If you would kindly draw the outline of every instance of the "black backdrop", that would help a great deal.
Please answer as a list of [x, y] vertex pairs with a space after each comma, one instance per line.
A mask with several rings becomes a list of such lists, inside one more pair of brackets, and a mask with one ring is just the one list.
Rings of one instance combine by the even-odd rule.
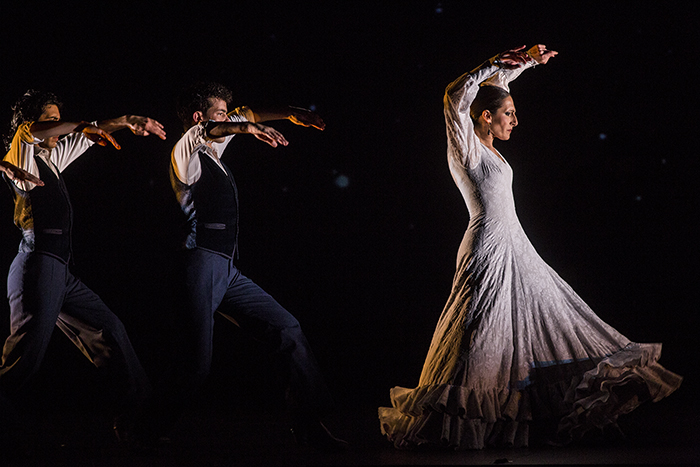
[[[635, 341], [665, 343], [662, 363], [687, 378], [678, 397], [689, 396], [697, 367], [697, 205], [698, 152], [693, 138], [697, 132], [696, 29], [687, 11], [668, 3], [643, 7], [637, 2], [587, 2], [585, 6], [474, 6], [475, 2], [312, 2], [282, 6], [275, 2], [168, 2], [167, 8], [146, 3], [101, 2], [29, 7], [3, 5], [0, 120], [9, 123], [11, 105], [28, 87], [50, 89], [64, 98], [66, 119], [98, 119], [133, 113], [150, 116], [165, 124], [169, 139], [139, 138], [125, 131], [115, 134], [123, 150], [94, 147], [64, 172], [75, 208], [75, 271], [121, 317], [150, 374], [156, 377], [168, 361], [167, 344], [177, 326], [169, 316], [174, 306], [170, 284], [179, 213], [167, 179], [169, 152], [182, 131], [174, 113], [175, 95], [194, 79], [215, 79], [233, 88], [235, 104], [313, 106], [328, 124], [324, 133], [283, 122], [273, 123], [291, 143], [276, 150], [243, 135], [235, 138], [226, 157], [238, 180], [241, 202], [241, 269], [287, 307], [301, 322], [340, 404], [361, 404], [369, 410], [387, 402], [391, 385], [415, 386], [433, 330], [449, 292], [457, 248], [468, 221], [466, 207], [448, 172], [441, 97], [448, 82], [500, 51], [523, 44], [544, 43], [561, 54], [548, 65], [525, 72], [511, 87], [521, 123], [510, 140], [499, 147], [515, 170], [514, 188], [519, 216], [537, 250], [605, 320]], [[218, 324], [214, 387], [243, 390], [266, 382], [266, 360], [256, 355], [258, 347], [225, 323]], [[57, 337], [46, 363], [54, 383], [63, 376], [93, 378], [76, 351]], [[0, 197], [0, 268], [5, 275], [19, 242], [8, 189]], [[0, 303], [0, 336], [9, 334], [9, 310], [5, 299]]]

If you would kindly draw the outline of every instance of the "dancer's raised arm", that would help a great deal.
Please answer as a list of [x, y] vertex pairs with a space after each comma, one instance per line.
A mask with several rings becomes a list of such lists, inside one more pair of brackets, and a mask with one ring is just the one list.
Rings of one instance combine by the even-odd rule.
[[454, 163], [466, 166], [474, 167], [479, 161], [479, 138], [475, 132], [475, 124], [477, 124], [479, 115], [475, 114], [472, 106], [481, 87], [489, 85], [501, 88], [503, 92], [494, 91], [493, 94], [507, 94], [509, 90], [509, 83], [520, 75], [525, 69], [547, 61], [557, 53], [553, 51], [548, 51], [544, 45], [537, 45], [525, 52], [525, 46], [507, 50], [489, 59], [473, 70], [461, 76], [447, 86], [444, 101], [444, 109], [448, 141], [450, 145], [448, 152]]

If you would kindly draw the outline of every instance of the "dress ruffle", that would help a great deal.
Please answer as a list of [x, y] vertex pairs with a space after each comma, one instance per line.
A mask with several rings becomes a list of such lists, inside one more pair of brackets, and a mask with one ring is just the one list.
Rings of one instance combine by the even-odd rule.
[[529, 445], [529, 427], [532, 422], [546, 421], [557, 427], [555, 441], [564, 443], [578, 438], [589, 430], [616, 423], [618, 416], [629, 412], [646, 400], [657, 401], [667, 396], [680, 386], [682, 378], [667, 370], [657, 363], [661, 353], [661, 344], [632, 344], [597, 362], [582, 362], [577, 368], [591, 368], [586, 371], [572, 372], [569, 364], [549, 366], [560, 375], [566, 374], [566, 379], [553, 380], [540, 377], [534, 369], [533, 377], [524, 388], [511, 387], [499, 388], [471, 388], [446, 384], [412, 389], [398, 387], [391, 389], [392, 408], [379, 408], [381, 430], [398, 448], [407, 449], [427, 444], [460, 449], [481, 449], [487, 446], [512, 446], [521, 447]]
[[682, 377], [666, 369], [657, 362], [661, 354], [661, 344], [642, 344], [632, 343], [622, 350], [599, 362], [595, 368], [585, 373], [572, 394], [567, 395], [567, 401], [571, 402], [571, 411], [560, 420], [558, 431], [563, 440], [568, 441], [577, 438], [592, 428], [602, 428], [609, 424], [616, 423], [618, 416], [629, 413], [646, 400], [657, 402], [674, 392], [681, 385]]

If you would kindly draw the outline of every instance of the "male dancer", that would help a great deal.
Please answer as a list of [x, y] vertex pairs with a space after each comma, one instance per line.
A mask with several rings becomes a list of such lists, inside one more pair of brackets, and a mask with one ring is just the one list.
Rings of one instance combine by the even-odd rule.
[[171, 180], [173, 189], [187, 219], [188, 226], [182, 254], [182, 269], [185, 315], [182, 325], [187, 335], [181, 349], [184, 360], [179, 367], [183, 370], [185, 396], [190, 396], [211, 371], [214, 314], [217, 310], [255, 338], [268, 343], [280, 357], [289, 374], [290, 401], [294, 426], [293, 430], [298, 443], [331, 450], [346, 448], [347, 443], [334, 437], [320, 422], [319, 417], [323, 411], [329, 408], [331, 399], [314, 357], [297, 320], [270, 296], [237, 269], [238, 209], [237, 189], [231, 171], [220, 159], [234, 134], [250, 134], [274, 147], [289, 144], [275, 129], [259, 124], [264, 121], [286, 119], [296, 124], [323, 130], [325, 125], [317, 115], [305, 109], [293, 108], [272, 112], [255, 112], [246, 106], [227, 112], [232, 92], [218, 83], [198, 83], [182, 93], [178, 102], [178, 112], [186, 131], [174, 147], [171, 157]]
[[61, 104], [55, 94], [30, 90], [21, 97], [13, 109], [12, 131], [14, 135], [4, 161], [44, 181], [43, 186], [34, 186], [34, 179], [17, 177], [10, 183], [15, 203], [14, 221], [23, 234], [18, 253], [10, 268], [8, 279], [8, 295], [11, 312], [11, 333], [5, 342], [0, 367], [0, 388], [6, 396], [17, 401], [41, 364], [54, 327], [58, 326], [96, 367], [108, 367], [117, 381], [124, 385], [121, 410], [127, 411], [141, 403], [150, 392], [150, 385], [120, 320], [107, 307], [97, 295], [71, 273], [69, 266], [71, 256], [72, 207], [61, 172], [94, 144], [119, 146], [109, 133], [126, 128], [138, 135], [154, 134], [165, 140], [164, 128], [156, 121], [146, 117], [128, 115], [94, 124], [83, 122], [65, 122], [60, 119]]

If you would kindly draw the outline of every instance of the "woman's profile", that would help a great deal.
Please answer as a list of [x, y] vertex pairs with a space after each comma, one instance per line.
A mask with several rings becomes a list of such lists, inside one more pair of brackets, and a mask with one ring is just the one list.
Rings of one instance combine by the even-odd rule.
[[416, 389], [396, 387], [390, 391], [392, 406], [378, 409], [382, 432], [399, 448], [433, 445], [462, 449], [479, 449], [488, 446], [527, 446], [535, 436], [563, 443], [577, 438], [590, 429], [617, 428], [616, 419], [646, 400], [657, 401], [675, 391], [683, 378], [658, 365], [662, 344], [638, 344], [631, 341], [601, 320], [558, 274], [543, 261], [529, 241], [517, 218], [512, 190], [512, 168], [493, 145], [494, 140], [508, 140], [518, 121], [508, 84], [527, 68], [546, 63], [558, 54], [538, 44], [526, 51], [524, 46], [501, 53], [451, 83], [445, 92], [444, 109], [448, 142], [448, 161], [451, 175], [466, 201], [470, 222], [459, 249], [451, 293], [438, 322]]

